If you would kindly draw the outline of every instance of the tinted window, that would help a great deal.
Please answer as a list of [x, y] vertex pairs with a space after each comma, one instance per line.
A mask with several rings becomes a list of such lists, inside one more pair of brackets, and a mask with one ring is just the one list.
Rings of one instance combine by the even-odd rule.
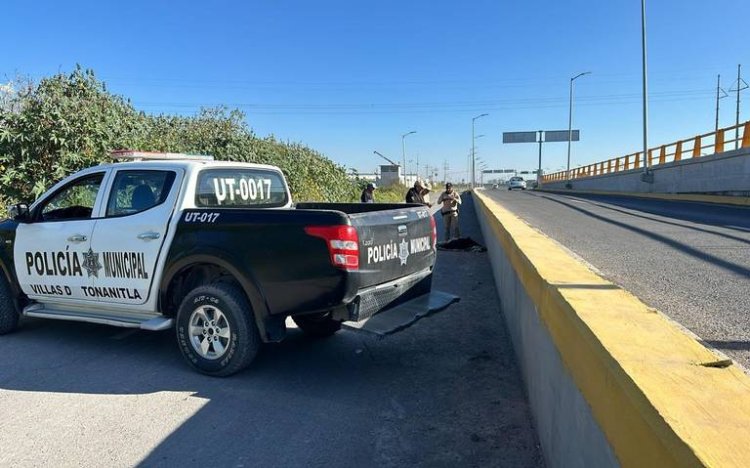
[[170, 171], [134, 170], [132, 171], [118, 171], [111, 190], [107, 207], [106, 216], [119, 216], [135, 214], [149, 209], [164, 202], [170, 192], [176, 174]]
[[203, 207], [278, 207], [283, 206], [288, 202], [288, 198], [283, 178], [278, 172], [260, 169], [227, 168], [229, 169], [207, 169], [200, 173], [196, 190], [196, 206]]
[[39, 207], [39, 216], [42, 221], [86, 219], [91, 217], [101, 183], [103, 178], [103, 173], [98, 173], [74, 181], [61, 189]]

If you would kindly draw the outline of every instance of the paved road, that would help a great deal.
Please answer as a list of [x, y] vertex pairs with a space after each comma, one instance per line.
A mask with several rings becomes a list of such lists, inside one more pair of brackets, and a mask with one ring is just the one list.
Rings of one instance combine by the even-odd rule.
[[[285, 343], [266, 346], [255, 365], [246, 372], [227, 379], [208, 378], [191, 372], [182, 362], [171, 332], [151, 333], [66, 322], [27, 320], [16, 334], [0, 337], [0, 466], [356, 466], [540, 466], [542, 462], [517, 366], [502, 321], [486, 254], [440, 252], [434, 286], [463, 296], [461, 303], [397, 335], [380, 340], [346, 330], [327, 340], [311, 340], [294, 329]], [[467, 212], [465, 230], [477, 231]]]
[[502, 190], [489, 190], [485, 192], [532, 225], [580, 256], [611, 280], [635, 294], [648, 304], [660, 310], [698, 335], [709, 346], [727, 353], [750, 370], [750, 209], [697, 203], [662, 201], [610, 196], [577, 196], [529, 192], [510, 192]]

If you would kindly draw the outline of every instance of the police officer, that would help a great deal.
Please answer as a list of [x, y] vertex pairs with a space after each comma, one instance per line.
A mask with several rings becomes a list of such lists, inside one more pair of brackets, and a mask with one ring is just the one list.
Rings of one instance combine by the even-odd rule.
[[423, 195], [425, 189], [424, 185], [420, 179], [415, 181], [414, 185], [407, 193], [405, 197], [406, 203], [415, 203], [424, 205], [430, 207], [433, 205], [425, 201]]
[[453, 188], [452, 183], [446, 182], [446, 190], [438, 197], [438, 203], [442, 203], [441, 211], [445, 228], [445, 241], [448, 241], [452, 239], [452, 233], [455, 232], [455, 237], [460, 237], [460, 232], [458, 222], [458, 209], [461, 202], [460, 196]]
[[361, 194], [361, 203], [374, 203], [374, 192], [377, 186], [373, 183], [368, 183], [364, 189]]

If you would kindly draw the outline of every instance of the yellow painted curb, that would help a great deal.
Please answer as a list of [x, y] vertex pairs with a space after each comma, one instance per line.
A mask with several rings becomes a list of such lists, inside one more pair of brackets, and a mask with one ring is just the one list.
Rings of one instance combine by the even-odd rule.
[[695, 194], [679, 194], [657, 193], [625, 192], [589, 190], [546, 189], [542, 188], [537, 191], [565, 194], [581, 194], [604, 195], [610, 195], [674, 201], [689, 201], [706, 203], [723, 204], [745, 206], [750, 206], [750, 197], [742, 197]]
[[597, 275], [567, 253], [556, 243], [480, 192], [475, 191], [475, 196], [484, 215], [551, 336], [567, 369], [589, 405], [596, 420], [623, 466], [750, 466], [750, 378], [734, 365], [723, 368], [701, 366], [722, 359], [628, 292]]

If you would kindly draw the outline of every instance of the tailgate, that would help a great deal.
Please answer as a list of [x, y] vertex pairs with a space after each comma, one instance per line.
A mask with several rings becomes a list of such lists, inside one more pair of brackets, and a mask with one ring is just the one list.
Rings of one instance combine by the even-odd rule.
[[421, 271], [432, 266], [435, 260], [435, 253], [432, 235], [431, 217], [428, 209], [410, 207], [406, 209], [379, 211], [349, 215], [353, 226], [357, 229], [359, 240], [359, 268], [357, 272], [359, 289], [383, 283]]

